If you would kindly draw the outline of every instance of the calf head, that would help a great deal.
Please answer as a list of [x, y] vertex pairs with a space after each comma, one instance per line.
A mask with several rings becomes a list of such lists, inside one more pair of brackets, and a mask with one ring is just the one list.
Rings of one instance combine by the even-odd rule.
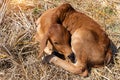
[[53, 49], [58, 52], [62, 54], [66, 57], [68, 57], [72, 52], [70, 44], [71, 37], [69, 33], [62, 25], [58, 24], [55, 24], [51, 25], [51, 26], [48, 31], [45, 35], [43, 39], [41, 40], [40, 49], [39, 57], [40, 57], [44, 50], [47, 45], [48, 39], [53, 46]]

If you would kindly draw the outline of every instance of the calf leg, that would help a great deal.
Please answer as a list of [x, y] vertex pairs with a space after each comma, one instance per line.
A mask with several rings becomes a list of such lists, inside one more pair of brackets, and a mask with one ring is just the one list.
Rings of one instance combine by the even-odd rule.
[[73, 62], [68, 62], [65, 60], [59, 58], [54, 55], [49, 55], [45, 57], [46, 61], [50, 63], [52, 63], [63, 68], [64, 69], [75, 74], [78, 74], [85, 77], [86, 75], [87, 77], [88, 73], [87, 69], [84, 69], [84, 66], [79, 66], [75, 64], [71, 63]]
[[83, 76], [87, 76], [88, 74], [87, 60], [87, 56], [89, 55], [86, 55], [86, 52], [84, 48], [83, 47], [84, 44], [82, 44], [82, 40], [83, 41], [80, 36], [81, 35], [79, 35], [75, 33], [74, 33], [71, 38], [72, 38], [71, 42], [72, 50], [74, 53], [76, 60], [75, 66], [76, 65], [77, 66], [81, 66], [82, 67], [81, 71], [82, 70], [80, 75]]

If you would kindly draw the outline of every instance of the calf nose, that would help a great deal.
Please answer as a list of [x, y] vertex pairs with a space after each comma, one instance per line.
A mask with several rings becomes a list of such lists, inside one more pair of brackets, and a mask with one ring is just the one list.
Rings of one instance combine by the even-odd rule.
[[75, 55], [76, 54], [72, 53], [67, 57], [71, 60], [71, 62], [75, 63], [76, 62]]

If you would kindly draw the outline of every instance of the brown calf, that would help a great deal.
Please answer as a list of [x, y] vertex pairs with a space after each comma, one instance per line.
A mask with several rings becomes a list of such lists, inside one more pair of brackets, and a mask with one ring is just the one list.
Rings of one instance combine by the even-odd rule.
[[58, 23], [62, 25], [70, 32], [72, 36], [71, 37], [71, 43], [72, 51], [74, 52], [76, 59], [76, 63], [74, 64], [61, 59], [53, 55], [48, 56], [49, 62], [51, 62], [59, 66], [60, 66], [66, 70], [70, 71], [71, 72], [76, 74], [80, 74], [82, 76], [87, 76], [88, 74], [88, 67], [99, 67], [109, 63], [112, 58], [112, 53], [110, 47], [110, 41], [106, 33], [101, 28], [101, 26], [92, 19], [84, 14], [80, 12], [77, 12], [71, 5], [66, 3], [67, 4], [63, 4], [58, 7], [54, 8], [55, 9], [48, 10], [48, 15], [52, 13], [52, 16], [48, 18], [47, 16], [47, 18], [57, 22]]

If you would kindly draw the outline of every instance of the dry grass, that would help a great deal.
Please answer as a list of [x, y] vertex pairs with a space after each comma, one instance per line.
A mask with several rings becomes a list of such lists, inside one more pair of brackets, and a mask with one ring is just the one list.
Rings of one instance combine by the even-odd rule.
[[[1, 8], [0, 9], [0, 80], [81, 80], [79, 79], [86, 80], [120, 80], [120, 11], [120, 1], [118, 0], [88, 0], [43, 0], [26, 0], [26, 3], [15, 4], [14, 0], [4, 0], [4, 2]], [[35, 33], [36, 26], [34, 22], [44, 11], [48, 9], [56, 6], [65, 2], [71, 3], [73, 7], [77, 10], [82, 12], [89, 16], [95, 20], [104, 27], [101, 27], [106, 31], [116, 47], [112, 46], [112, 48], [116, 55], [114, 58], [114, 64], [111, 64], [102, 68], [92, 69], [90, 74], [89, 77], [85, 78], [80, 77], [79, 75], [75, 75], [66, 71], [59, 67], [55, 66], [52, 64], [42, 64], [41, 60], [36, 60], [38, 47], [36, 46], [39, 45], [32, 40], [33, 36]]]

